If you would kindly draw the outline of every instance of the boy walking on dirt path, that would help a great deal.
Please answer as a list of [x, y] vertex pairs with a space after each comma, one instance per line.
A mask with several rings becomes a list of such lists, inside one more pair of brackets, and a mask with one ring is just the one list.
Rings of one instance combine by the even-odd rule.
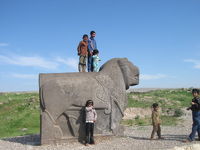
[[187, 140], [183, 141], [186, 142], [191, 142], [195, 140], [195, 136], [197, 131], [198, 133], [198, 137], [200, 141], [200, 99], [199, 95], [200, 91], [197, 89], [193, 89], [192, 92], [193, 98], [191, 103], [191, 107], [187, 108], [187, 110], [192, 110], [192, 118], [193, 120], [192, 131]]
[[153, 140], [154, 138], [155, 133], [157, 133], [158, 137], [158, 139], [163, 139], [161, 136], [161, 127], [160, 126], [161, 122], [160, 118], [159, 107], [157, 103], [154, 103], [152, 106], [153, 110], [152, 111], [152, 121], [153, 129], [151, 134], [151, 138], [149, 139]]

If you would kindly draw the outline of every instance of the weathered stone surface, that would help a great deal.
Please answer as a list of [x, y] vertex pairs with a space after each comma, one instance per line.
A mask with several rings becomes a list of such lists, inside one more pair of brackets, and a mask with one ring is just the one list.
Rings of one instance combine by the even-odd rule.
[[75, 137], [82, 141], [85, 136], [85, 132], [84, 127], [85, 124], [84, 119], [84, 107], [87, 100], [93, 100], [95, 108], [97, 112], [98, 117], [95, 126], [95, 134], [107, 135], [105, 134], [119, 135], [123, 134], [123, 127], [120, 126], [120, 122], [127, 104], [126, 90], [129, 89], [129, 86], [137, 85], [139, 82], [139, 69], [131, 63], [128, 59], [124, 58], [114, 58], [105, 63], [100, 69], [100, 72], [84, 73], [63, 73], [41, 74], [39, 76], [40, 92], [41, 114], [41, 144], [60, 143]]

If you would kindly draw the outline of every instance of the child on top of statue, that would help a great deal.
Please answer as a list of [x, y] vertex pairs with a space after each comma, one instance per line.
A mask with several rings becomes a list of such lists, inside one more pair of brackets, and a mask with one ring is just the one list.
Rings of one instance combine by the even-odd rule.
[[94, 50], [93, 51], [93, 57], [92, 55], [93, 61], [92, 59], [93, 65], [93, 72], [98, 72], [99, 70], [99, 61], [101, 61], [98, 55], [99, 53], [100, 52], [96, 49]]
[[88, 53], [87, 48], [88, 50], [88, 35], [86, 34], [84, 34], [82, 38], [84, 40], [80, 41], [80, 42], [77, 49], [79, 57], [79, 61], [78, 68], [79, 72], [86, 72], [86, 64]]

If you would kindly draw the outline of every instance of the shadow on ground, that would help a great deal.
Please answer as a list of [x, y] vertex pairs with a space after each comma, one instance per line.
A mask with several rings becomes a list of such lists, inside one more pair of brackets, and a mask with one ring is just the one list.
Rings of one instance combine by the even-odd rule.
[[[19, 137], [4, 138], [0, 139], [1, 140], [10, 142], [15, 143], [19, 143], [24, 145], [35, 146], [41, 146], [40, 140], [40, 136], [39, 134], [35, 134], [36, 135], [17, 136]], [[114, 137], [110, 135], [106, 135], [108, 136], [95, 136], [95, 139], [96, 143], [102, 143], [103, 141], [107, 141], [112, 139]], [[78, 139], [74, 138], [75, 139], [71, 139], [71, 140], [59, 143], [60, 144], [65, 144], [63, 143], [67, 144], [78, 143], [82, 145], [85, 143], [80, 142]], [[54, 145], [53, 143], [52, 145]]]
[[[178, 141], [182, 142], [182, 141], [187, 139], [187, 135], [173, 135], [167, 134], [162, 136], [164, 139], [161, 140], [172, 141]], [[144, 137], [139, 137], [129, 136], [127, 137], [132, 138], [136, 140], [150, 140], [150, 138]]]
[[2, 140], [11, 142], [18, 143], [25, 145], [38, 146], [40, 146], [40, 136], [38, 133], [37, 135], [33, 135], [21, 136], [10, 138], [4, 138], [0, 140]]

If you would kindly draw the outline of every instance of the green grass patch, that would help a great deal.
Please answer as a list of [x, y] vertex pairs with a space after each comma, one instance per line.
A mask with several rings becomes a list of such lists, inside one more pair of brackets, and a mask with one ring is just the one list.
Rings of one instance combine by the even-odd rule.
[[0, 104], [1, 102], [0, 109], [0, 137], [8, 137], [25, 135], [30, 134], [34, 134], [39, 133], [39, 124], [40, 126], [39, 119], [39, 102], [38, 93], [3, 93], [5, 94], [0, 94]]
[[164, 116], [161, 116], [162, 124], [164, 126], [174, 126], [178, 124], [178, 123], [182, 120], [177, 117], [173, 116], [162, 115]]
[[[152, 125], [152, 122], [150, 117], [146, 117], [144, 118], [138, 118], [132, 119], [122, 120], [121, 123], [122, 125], [133, 126], [145, 126]], [[162, 116], [161, 117], [162, 122], [161, 125], [164, 126], [173, 126], [177, 125], [179, 121], [180, 121], [182, 120], [178, 118], [173, 116], [168, 116], [164, 115]]]
[[151, 107], [152, 104], [156, 102], [157, 103], [164, 109], [168, 108], [171, 109], [182, 108], [190, 106], [191, 101], [192, 97], [191, 91], [188, 89], [174, 89], [170, 90], [168, 89], [166, 90], [157, 90], [144, 93], [130, 93], [128, 96], [128, 107], [138, 107], [142, 108]]
[[121, 123], [122, 125], [133, 126], [144, 126], [151, 125], [151, 119], [149, 118], [143, 118], [137, 117], [133, 119], [122, 120]]
[[150, 107], [152, 103], [150, 102], [139, 101], [141, 100], [139, 99], [132, 99], [130, 95], [128, 97], [128, 107], [136, 107], [143, 108]]
[[[169, 113], [170, 115], [162, 115], [161, 119], [162, 121], [162, 125], [166, 126], [170, 125], [171, 126], [176, 125], [182, 120], [178, 117], [180, 117], [184, 114], [182, 110], [182, 108], [189, 107], [192, 99], [191, 89], [161, 89], [163, 90], [158, 90], [142, 93], [137, 92], [128, 94], [128, 107], [148, 108], [149, 107], [150, 108], [153, 103], [158, 103], [161, 109], [162, 109], [162, 113], [167, 114]], [[146, 117], [146, 118], [137, 118], [130, 120], [124, 120], [123, 119], [122, 124], [131, 126], [134, 125], [144, 126], [145, 125], [151, 125], [151, 119]], [[171, 115], [170, 112], [171, 112], [173, 113]]]
[[[5, 137], [9, 137], [25, 135], [30, 134], [35, 134], [39, 133], [40, 122], [39, 115], [40, 110], [39, 105], [39, 98], [38, 93], [0, 93], [0, 138]], [[179, 117], [183, 114], [179, 109], [190, 106], [190, 103], [192, 98], [191, 91], [183, 89], [175, 89], [173, 90], [159, 90], [143, 93], [132, 93], [128, 94], [128, 107], [136, 107], [145, 108], [150, 107], [155, 102], [159, 103], [160, 107], [161, 107], [163, 112], [171, 111], [171, 110], [175, 112], [175, 115], [169, 116], [162, 116], [162, 125], [176, 125], [178, 121], [180, 121]], [[130, 125], [138, 125], [140, 126], [151, 125], [151, 119], [146, 117], [147, 118], [141, 118], [137, 117], [132, 120], [123, 120], [121, 124]]]

